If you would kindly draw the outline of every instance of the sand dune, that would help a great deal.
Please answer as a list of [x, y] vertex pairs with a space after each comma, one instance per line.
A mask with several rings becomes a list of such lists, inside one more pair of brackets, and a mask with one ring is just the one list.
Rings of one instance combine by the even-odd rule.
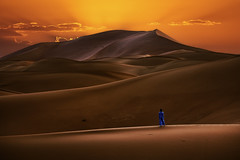
[[150, 125], [157, 124], [158, 120], [156, 115], [160, 107], [166, 111], [166, 120], [168, 124], [201, 123], [240, 123], [239, 115], [240, 111], [239, 107], [240, 101], [238, 84], [240, 80], [238, 73], [240, 66], [240, 58], [231, 59], [223, 60], [162, 71], [152, 73], [124, 80], [91, 87], [76, 89], [57, 91], [27, 94], [7, 96], [0, 96], [1, 135], [14, 134], [35, 133], [83, 129], [113, 127], [127, 126]]
[[0, 73], [0, 89], [11, 90], [25, 93], [55, 90], [84, 87], [102, 84], [133, 77], [137, 76], [142, 67], [119, 64], [108, 62], [93, 62], [79, 62], [71, 60], [65, 59], [47, 59], [40, 61], [36, 62], [32, 62], [25, 66], [21, 66], [21, 71], [18, 65], [21, 62], [8, 62], [8, 67], [2, 65]]
[[158, 55], [165, 52], [170, 51], [181, 49], [189, 50], [194, 51], [207, 51], [202, 49], [192, 47], [184, 45], [174, 41], [169, 37], [165, 34], [160, 31], [156, 30], [152, 31], [133, 31], [115, 30], [113, 31], [109, 31], [87, 36], [81, 37], [75, 40], [70, 41], [66, 42], [54, 43], [42, 43], [31, 46], [1, 58], [3, 60], [12, 60], [31, 61], [35, 61], [47, 58], [55, 57], [60, 58], [64, 58], [82, 61], [83, 60], [100, 58], [109, 57], [124, 57], [149, 54], [150, 55]]
[[26, 93], [35, 92], [57, 90], [73, 88], [78, 88], [97, 85], [111, 82], [134, 77], [141, 75], [159, 71], [164, 70], [202, 63], [205, 63], [202, 61], [187, 61], [179, 61], [174, 58], [162, 57], [146, 57], [148, 58], [132, 59], [124, 59], [120, 58], [108, 60], [103, 59], [96, 61], [87, 61], [81, 62], [65, 59], [47, 59], [36, 62], [32, 62], [27, 65], [21, 65], [21, 61], [14, 62], [12, 61], [4, 62], [0, 69], [0, 88], [5, 90], [9, 90]]
[[200, 52], [189, 52], [185, 50], [175, 50], [177, 51], [167, 52], [160, 56], [154, 56], [138, 58], [108, 58], [96, 59], [89, 61], [77, 61], [60, 58], [51, 58], [38, 61], [9, 61], [5, 60], [0, 62], [0, 88], [3, 89], [26, 93], [46, 91], [56, 90], [85, 87], [97, 85], [134, 77], [155, 72], [178, 68], [181, 67], [195, 65], [223, 59], [230, 59], [238, 56], [232, 55], [216, 53]]
[[238, 160], [240, 157], [239, 149], [240, 145], [239, 143], [240, 139], [239, 133], [240, 129], [240, 125], [179, 125], [175, 126], [167, 126], [164, 128], [152, 127], [130, 128], [126, 128], [106, 130], [82, 132], [69, 132], [57, 134], [43, 135], [18, 136], [12, 137], [0, 137], [0, 154], [2, 160], [17, 159], [47, 159], [67, 159], [72, 160], [76, 159], [93, 160], [97, 159], [116, 160], [121, 160], [126, 159], [137, 160], [141, 159], [148, 160], [154, 160], [158, 159], [165, 160], [173, 159], [198, 160], [211, 160], [215, 159], [222, 160], [228, 159], [233, 160]]

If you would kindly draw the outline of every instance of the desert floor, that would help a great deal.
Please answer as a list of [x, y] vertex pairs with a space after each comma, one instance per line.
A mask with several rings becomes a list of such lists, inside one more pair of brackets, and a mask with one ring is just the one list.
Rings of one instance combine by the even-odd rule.
[[166, 160], [178, 159], [211, 160], [236, 160], [240, 158], [240, 124], [207, 124], [203, 125], [198, 124], [194, 125], [167, 125], [166, 127], [150, 126], [137, 127], [117, 128], [63, 132], [14, 136], [4, 136], [0, 137], [0, 145], [1, 159], [32, 159], [36, 160], [41, 159], [69, 159], [94, 160], [98, 159], [111, 160], [122, 160], [126, 159], [137, 160]]

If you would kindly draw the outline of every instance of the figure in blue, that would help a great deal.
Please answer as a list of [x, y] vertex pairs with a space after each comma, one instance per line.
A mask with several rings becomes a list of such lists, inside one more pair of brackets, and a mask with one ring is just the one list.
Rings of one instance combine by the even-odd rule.
[[159, 116], [159, 123], [160, 127], [164, 125], [165, 127], [164, 115], [164, 111], [163, 113], [162, 109], [160, 109]]

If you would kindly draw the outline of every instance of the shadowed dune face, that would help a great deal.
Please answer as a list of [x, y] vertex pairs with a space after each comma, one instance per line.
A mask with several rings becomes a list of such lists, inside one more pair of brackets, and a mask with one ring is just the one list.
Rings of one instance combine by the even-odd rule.
[[42, 43], [21, 50], [1, 59], [0, 64], [0, 134], [3, 135], [47, 132], [112, 127], [146, 125], [154, 125], [159, 123], [157, 114], [160, 108], [164, 109], [167, 124], [198, 123], [240, 123], [240, 100], [240, 90], [239, 85], [240, 77], [238, 73], [240, 68], [240, 56], [213, 52], [179, 44], [156, 30], [147, 32], [121, 31], [111, 31], [83, 37], [72, 41], [57, 43]]

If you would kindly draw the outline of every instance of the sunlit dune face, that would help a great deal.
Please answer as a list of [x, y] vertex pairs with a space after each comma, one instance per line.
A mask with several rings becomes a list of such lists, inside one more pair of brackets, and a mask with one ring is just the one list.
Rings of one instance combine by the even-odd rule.
[[240, 0], [230, 0], [226, 1], [212, 0], [193, 1], [187, 0], [132, 0], [133, 1], [125, 0], [101, 0], [70, 0], [66, 1], [56, 0], [37, 0], [33, 1], [25, 0], [17, 1], [1, 0], [0, 7], [0, 41], [4, 43], [4, 47], [0, 47], [0, 53], [5, 54], [32, 44], [48, 41], [56, 41], [57, 37], [61, 37], [60, 40], [70, 40], [85, 35], [115, 29], [138, 30], [148, 30], [159, 29], [172, 37], [178, 41], [186, 44], [216, 51], [236, 53], [240, 53], [240, 49], [238, 44], [240, 41], [240, 33], [238, 27], [240, 24], [239, 17], [240, 11], [237, 7], [240, 6]]

